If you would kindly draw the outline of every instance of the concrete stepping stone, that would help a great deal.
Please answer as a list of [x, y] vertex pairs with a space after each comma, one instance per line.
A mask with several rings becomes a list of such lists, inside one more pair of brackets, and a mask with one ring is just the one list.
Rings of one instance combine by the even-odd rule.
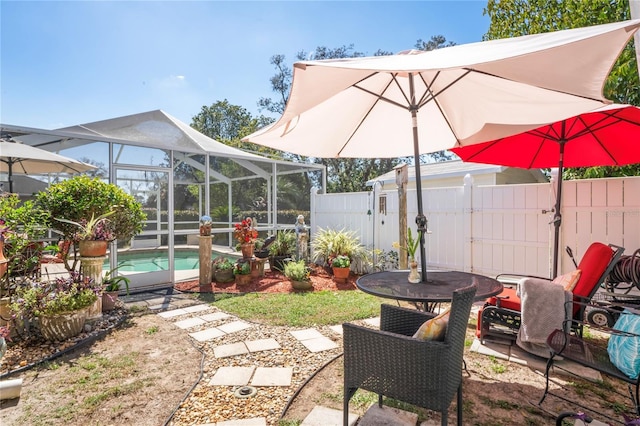
[[248, 367], [220, 367], [216, 372], [209, 382], [209, 385], [238, 386], [246, 386], [249, 382], [254, 372], [255, 368], [253, 365]]
[[251, 386], [290, 386], [291, 383], [293, 368], [271, 367], [257, 367], [251, 382]]
[[191, 318], [175, 322], [174, 325], [175, 325], [180, 328], [183, 329], [191, 328], [199, 325], [206, 324], [206, 321], [196, 317], [197, 318]]
[[195, 313], [210, 310], [210, 306], [206, 304], [198, 304], [200, 305], [195, 305], [182, 308], [183, 309], [189, 313]]
[[343, 330], [342, 325], [334, 325], [329, 327], [332, 331], [340, 335], [344, 334], [343, 333]]
[[242, 342], [232, 343], [234, 344], [221, 345], [214, 348], [214, 356], [217, 358], [224, 358], [248, 353], [249, 351], [246, 345]]
[[303, 340], [300, 341], [309, 351], [314, 353], [337, 348], [339, 346], [335, 342], [328, 338], [323, 336], [313, 339]]
[[290, 332], [291, 335], [295, 338], [300, 341], [324, 337], [317, 329], [311, 328], [310, 329], [291, 331]]
[[410, 426], [415, 426], [419, 417], [416, 413], [412, 413], [392, 407], [384, 406], [381, 409], [376, 402], [370, 406], [358, 423], [359, 426], [378, 425]]
[[[338, 410], [320, 406], [316, 406], [312, 410], [305, 418], [302, 422], [300, 426], [342, 426], [343, 414], [342, 410]], [[358, 419], [359, 415], [349, 412], [348, 425], [353, 426]]]
[[229, 334], [246, 329], [251, 327], [251, 325], [243, 321], [235, 321], [228, 323], [218, 326], [217, 328], [225, 333]]
[[244, 342], [249, 351], [253, 353], [263, 351], [272, 350], [281, 348], [280, 344], [276, 340], [272, 338], [264, 339], [250, 341], [246, 341]]
[[188, 314], [189, 313], [182, 308], [177, 309], [161, 312], [160, 311], [157, 315], [163, 318], [167, 319], [172, 318], [174, 317]]
[[214, 313], [202, 315], [198, 317], [205, 321], [210, 322], [222, 320], [230, 317], [232, 316], [228, 314], [223, 312], [214, 312]]
[[188, 334], [196, 340], [202, 342], [214, 339], [222, 336], [227, 334], [221, 330], [217, 328], [211, 328]]

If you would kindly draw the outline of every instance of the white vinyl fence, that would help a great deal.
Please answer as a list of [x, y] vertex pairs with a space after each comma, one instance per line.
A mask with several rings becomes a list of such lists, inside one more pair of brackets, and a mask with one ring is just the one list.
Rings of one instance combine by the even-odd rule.
[[[423, 202], [430, 232], [426, 238], [426, 251], [429, 267], [470, 271], [490, 276], [508, 272], [549, 277], [552, 265], [554, 228], [551, 222], [555, 200], [556, 183], [512, 185], [475, 186], [469, 177], [464, 186], [422, 190]], [[640, 248], [640, 177], [568, 181], [563, 182], [562, 205], [562, 223], [560, 235], [560, 274], [575, 268], [563, 247], [570, 246], [578, 262], [588, 245], [595, 241], [623, 246], [627, 255]], [[311, 239], [318, 228], [355, 230], [364, 246], [390, 251], [399, 234], [399, 210], [397, 190], [382, 190], [378, 188], [370, 192], [330, 194], [312, 194], [311, 217]], [[417, 214], [417, 197], [414, 189], [407, 192], [407, 224], [415, 230], [415, 218]]]

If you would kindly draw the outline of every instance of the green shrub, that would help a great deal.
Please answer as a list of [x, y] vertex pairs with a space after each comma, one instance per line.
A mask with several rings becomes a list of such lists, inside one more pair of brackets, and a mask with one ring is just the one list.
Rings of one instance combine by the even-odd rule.
[[298, 261], [293, 261], [287, 262], [284, 266], [284, 275], [288, 278], [293, 281], [310, 281], [310, 268], [307, 267], [304, 260], [300, 260]]
[[62, 218], [73, 221], [78, 222], [105, 214], [112, 210], [117, 211], [108, 218], [113, 224], [113, 230], [117, 239], [123, 241], [127, 241], [141, 232], [146, 217], [139, 202], [132, 196], [116, 185], [107, 183], [97, 178], [80, 175], [64, 181], [51, 185], [44, 191], [37, 194], [37, 203], [43, 208], [49, 211], [51, 226], [61, 232], [68, 239], [72, 239], [77, 229], [75, 225], [54, 220], [51, 218]]

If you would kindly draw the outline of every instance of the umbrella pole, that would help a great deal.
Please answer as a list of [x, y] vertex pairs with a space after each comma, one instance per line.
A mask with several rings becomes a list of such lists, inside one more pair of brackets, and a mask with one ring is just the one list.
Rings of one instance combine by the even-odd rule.
[[11, 159], [7, 162], [8, 166], [8, 175], [9, 189], [9, 193], [13, 193], [13, 189], [12, 172], [12, 163]]
[[415, 93], [413, 81], [413, 74], [409, 73], [410, 100], [411, 104], [410, 108], [412, 120], [412, 126], [414, 146], [414, 152], [415, 174], [417, 197], [418, 214], [415, 219], [420, 238], [421, 280], [423, 283], [427, 283], [427, 262], [425, 246], [425, 236], [427, 232], [427, 220], [424, 214], [422, 199], [422, 194], [419, 145], [417, 123], [417, 111], [418, 107], [415, 103]]
[[560, 149], [558, 166], [557, 189], [553, 220], [554, 228], [554, 247], [552, 275], [551, 279], [553, 279], [557, 276], [559, 259], [559, 236], [561, 223], [562, 219], [560, 210], [561, 206], [562, 188], [562, 183], [564, 147], [566, 141], [563, 139], [559, 141]]

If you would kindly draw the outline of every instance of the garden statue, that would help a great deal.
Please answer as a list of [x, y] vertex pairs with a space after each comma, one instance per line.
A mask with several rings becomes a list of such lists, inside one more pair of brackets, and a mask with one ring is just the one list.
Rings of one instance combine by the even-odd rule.
[[303, 215], [298, 215], [294, 229], [295, 229], [297, 244], [297, 259], [307, 259], [308, 245], [308, 228], [305, 223]]
[[200, 218], [200, 225], [199, 230], [200, 236], [210, 236], [211, 234], [212, 220], [210, 216], [205, 215]]

